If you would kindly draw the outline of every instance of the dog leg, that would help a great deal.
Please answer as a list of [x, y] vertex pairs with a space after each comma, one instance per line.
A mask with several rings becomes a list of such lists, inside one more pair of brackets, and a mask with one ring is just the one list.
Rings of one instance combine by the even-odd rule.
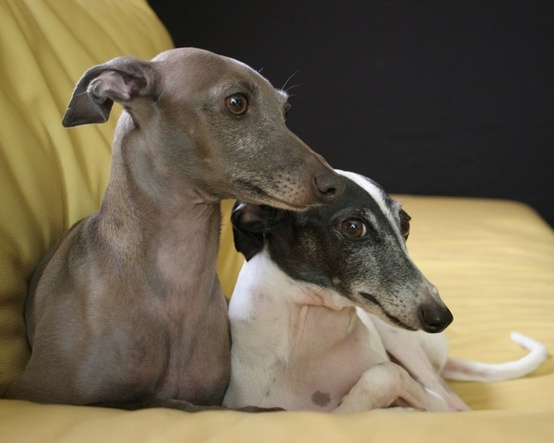
[[458, 395], [452, 391], [440, 374], [443, 367], [448, 358], [448, 343], [444, 334], [431, 334], [420, 331], [411, 331], [401, 330], [388, 324], [373, 315], [365, 314], [367, 318], [376, 328], [391, 359], [409, 372], [414, 379], [433, 392], [441, 396], [447, 403], [451, 411], [461, 411], [470, 409]]
[[339, 405], [333, 412], [342, 413], [359, 412], [378, 408], [399, 407], [412, 408], [416, 410], [431, 411], [449, 411], [448, 406], [440, 396], [425, 388], [411, 377], [402, 367], [390, 362], [384, 362], [369, 369], [363, 373], [360, 379], [343, 399]]

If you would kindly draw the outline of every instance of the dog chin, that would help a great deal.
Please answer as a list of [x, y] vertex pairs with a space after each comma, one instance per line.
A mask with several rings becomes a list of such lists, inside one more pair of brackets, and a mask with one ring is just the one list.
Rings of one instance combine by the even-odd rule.
[[403, 322], [399, 319], [395, 317], [389, 315], [388, 313], [384, 312], [384, 315], [380, 316], [380, 318], [381, 318], [393, 326], [410, 331], [416, 331], [420, 329], [419, 327], [413, 327]]
[[382, 309], [376, 310], [368, 311], [375, 315], [385, 322], [397, 328], [406, 330], [411, 331], [416, 331], [421, 329], [419, 326], [415, 327], [408, 324], [396, 317], [391, 315], [381, 308]]
[[393, 326], [403, 329], [411, 331], [416, 331], [420, 329], [420, 326], [415, 327], [408, 324], [403, 321], [397, 317], [390, 314], [386, 310], [379, 302], [375, 297], [370, 294], [363, 292], [359, 292], [363, 299], [361, 308], [367, 311], [367, 312], [377, 316], [382, 320]]
[[261, 204], [285, 210], [294, 211], [305, 211], [309, 209], [314, 207], [321, 206], [322, 203], [315, 201], [312, 203], [307, 203], [293, 202], [267, 195], [267, 197], [262, 199], [256, 204]]
[[314, 207], [322, 206], [324, 202], [314, 194], [307, 192], [287, 196], [286, 194], [278, 192], [280, 188], [276, 187], [268, 189], [264, 189], [256, 183], [252, 182], [247, 179], [235, 179], [233, 190], [230, 189], [222, 191], [227, 198], [231, 198], [255, 205], [265, 205], [285, 210], [298, 211], [304, 211]]
[[229, 193], [228, 198], [231, 198], [255, 205], [265, 205], [284, 210], [299, 211], [304, 211], [312, 207], [322, 205], [314, 197], [311, 201], [303, 198], [296, 201], [278, 197], [271, 194], [253, 184], [245, 183], [241, 183], [242, 190]]

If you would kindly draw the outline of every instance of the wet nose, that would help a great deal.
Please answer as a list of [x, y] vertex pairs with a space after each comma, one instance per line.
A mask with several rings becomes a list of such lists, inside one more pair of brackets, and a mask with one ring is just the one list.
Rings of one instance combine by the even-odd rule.
[[315, 177], [314, 182], [321, 201], [326, 202], [331, 202], [341, 194], [344, 189], [344, 184], [341, 179], [337, 174], [329, 172], [325, 172]]
[[418, 314], [421, 327], [425, 332], [432, 333], [438, 333], [443, 331], [453, 320], [453, 316], [450, 310], [445, 306], [425, 304], [420, 307]]

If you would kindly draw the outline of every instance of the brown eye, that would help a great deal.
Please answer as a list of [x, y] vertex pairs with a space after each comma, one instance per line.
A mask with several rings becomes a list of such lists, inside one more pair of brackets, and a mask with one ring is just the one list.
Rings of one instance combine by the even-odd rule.
[[341, 224], [341, 229], [347, 234], [352, 237], [358, 238], [367, 235], [367, 228], [365, 224], [361, 220], [357, 219], [346, 219]]
[[243, 95], [238, 94], [230, 96], [225, 99], [225, 104], [227, 108], [232, 114], [237, 115], [242, 115], [247, 111], [248, 107], [248, 102], [247, 98]]
[[401, 233], [405, 240], [407, 240], [409, 236], [410, 230], [410, 222], [411, 218], [404, 210], [400, 210], [400, 227]]

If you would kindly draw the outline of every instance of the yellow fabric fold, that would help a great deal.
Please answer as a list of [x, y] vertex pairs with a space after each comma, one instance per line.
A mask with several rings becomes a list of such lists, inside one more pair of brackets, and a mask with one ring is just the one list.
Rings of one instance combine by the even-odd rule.
[[[25, 365], [29, 354], [22, 317], [28, 278], [47, 248], [74, 222], [98, 209], [109, 173], [111, 142], [119, 108], [115, 107], [108, 123], [65, 130], [60, 123], [75, 83], [87, 68], [120, 55], [134, 55], [146, 60], [172, 46], [170, 36], [144, 0], [2, 0], [0, 8], [0, 192], [0, 395]], [[86, 442], [90, 441], [145, 442], [186, 441], [274, 442], [315, 441], [422, 441], [554, 442], [554, 364], [551, 356], [536, 372], [522, 379], [498, 383], [451, 383], [452, 388], [475, 410], [467, 413], [437, 414], [383, 410], [343, 416], [309, 413], [246, 414], [233, 412], [184, 413], [159, 409], [130, 412], [97, 408], [43, 405], [0, 399], [0, 442]], [[412, 257], [438, 289], [456, 318], [447, 331], [453, 356], [490, 362], [503, 362], [521, 357], [526, 352], [510, 341], [509, 332], [515, 330], [532, 337], [554, 349], [554, 233], [531, 208], [515, 202], [452, 198], [397, 196], [412, 217], [412, 231], [408, 244]], [[242, 260], [233, 248], [229, 217], [232, 201], [223, 202], [222, 245], [218, 267], [225, 293], [230, 295]]]

